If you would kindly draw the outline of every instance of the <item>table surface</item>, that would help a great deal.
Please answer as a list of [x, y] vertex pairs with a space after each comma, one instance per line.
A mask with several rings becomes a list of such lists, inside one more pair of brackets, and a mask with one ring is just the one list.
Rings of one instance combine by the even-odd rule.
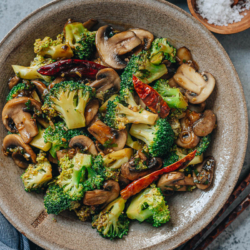
[[[215, 34], [216, 37], [221, 43], [229, 55], [239, 75], [243, 87], [248, 109], [248, 116], [250, 112], [250, 58], [250, 29], [237, 34], [229, 35], [221, 35]], [[246, 250], [250, 248], [250, 207], [248, 207], [217, 239], [205, 250]], [[0, 0], [0, 40], [21, 20], [30, 13], [45, 4], [50, 2], [52, 0]], [[239, 182], [245, 177], [250, 170], [250, 154], [247, 153]], [[169, 2], [173, 3], [189, 12], [187, 5], [186, 0], [170, 0]], [[237, 205], [250, 191], [250, 187], [231, 205], [233, 206]], [[250, 144], [248, 143], [247, 152], [249, 152]], [[229, 213], [232, 208], [231, 206], [226, 213]], [[180, 246], [178, 250], [183, 249]]]

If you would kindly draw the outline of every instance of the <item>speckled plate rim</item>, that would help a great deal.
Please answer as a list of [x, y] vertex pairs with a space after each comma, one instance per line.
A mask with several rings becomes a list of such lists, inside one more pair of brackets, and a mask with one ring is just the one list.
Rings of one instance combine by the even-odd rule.
[[[239, 101], [241, 102], [241, 106], [243, 107], [241, 120], [243, 136], [240, 138], [241, 142], [241, 147], [238, 151], [237, 158], [236, 162], [233, 163], [238, 166], [237, 171], [238, 172], [234, 175], [234, 179], [230, 186], [227, 190], [227, 193], [221, 201], [220, 205], [213, 211], [212, 215], [208, 219], [204, 220], [202, 226], [199, 227], [199, 229], [194, 230], [190, 233], [184, 233], [181, 241], [177, 242], [168, 249], [173, 249], [181, 245], [190, 239], [198, 233], [209, 224], [211, 220], [215, 217], [229, 197], [237, 181], [241, 171], [243, 164], [247, 146], [248, 136], [248, 119], [247, 108], [244, 94], [242, 86], [238, 75], [235, 68], [228, 55], [222, 46], [219, 42], [210, 31], [192, 16], [185, 11], [178, 7], [173, 4], [163, 0], [151, 0], [151, 2], [158, 2], [167, 5], [172, 8], [180, 12], [188, 18], [193, 20], [194, 23], [200, 27], [200, 31], [204, 32], [208, 36], [214, 41], [223, 55], [227, 60], [234, 74], [236, 79], [235, 84], [235, 88], [237, 88], [238, 94], [241, 98]], [[25, 236], [38, 245], [44, 248], [49, 249], [63, 249], [63, 246], [48, 241], [44, 241], [44, 238], [40, 235], [36, 234], [32, 231], [27, 228], [27, 229], [17, 220], [13, 217], [10, 210], [0, 201], [0, 210], [2, 213], [15, 228], [21, 232], [26, 231]], [[8, 39], [21, 25], [25, 25], [31, 17], [51, 6], [59, 3], [65, 0], [56, 0], [44, 5], [31, 13], [10, 30], [0, 43], [0, 49]], [[146, 249], [161, 249], [164, 247], [165, 241], [163, 241]], [[195, 220], [193, 223], [197, 222]]]

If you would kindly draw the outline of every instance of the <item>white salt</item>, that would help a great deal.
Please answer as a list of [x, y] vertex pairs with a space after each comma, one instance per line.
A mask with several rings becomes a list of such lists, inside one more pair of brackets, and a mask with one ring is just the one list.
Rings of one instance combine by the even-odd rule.
[[202, 17], [207, 19], [209, 24], [214, 24], [220, 26], [227, 26], [227, 25], [232, 23], [241, 21], [241, 19], [245, 16], [239, 13], [250, 9], [250, 0], [241, 1], [236, 5], [232, 7], [234, 0], [197, 0], [196, 3], [198, 12]]

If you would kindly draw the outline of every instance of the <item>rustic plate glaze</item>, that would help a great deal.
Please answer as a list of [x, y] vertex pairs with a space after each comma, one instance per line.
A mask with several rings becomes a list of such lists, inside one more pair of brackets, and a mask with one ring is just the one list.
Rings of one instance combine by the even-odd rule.
[[[30, 15], [17, 25], [3, 40], [0, 47], [0, 64], [1, 76], [0, 81], [1, 109], [3, 108], [8, 91], [7, 82], [9, 77], [13, 75], [11, 64], [27, 65], [34, 56], [32, 49], [35, 38], [50, 36], [54, 37], [60, 33], [68, 17], [80, 21], [85, 21], [90, 18], [95, 18], [99, 20], [101, 25], [109, 23], [120, 29], [135, 27], [147, 29], [157, 36], [168, 37], [176, 47], [187, 46], [191, 51], [201, 70], [206, 70], [214, 75], [217, 81], [215, 91], [210, 98], [209, 107], [213, 109], [218, 119], [218, 126], [213, 135], [214, 139], [209, 153], [213, 155], [217, 162], [213, 186], [209, 190], [204, 192], [197, 190], [191, 193], [179, 193], [168, 199], [172, 217], [171, 222], [160, 228], [154, 228], [146, 224], [132, 223], [128, 236], [121, 240], [111, 242], [100, 237], [90, 224], [79, 222], [73, 214], [65, 212], [59, 216], [47, 215], [44, 211], [42, 195], [26, 193], [23, 189], [20, 177], [23, 171], [15, 166], [11, 158], [4, 157], [1, 153], [0, 166], [0, 209], [10, 222], [27, 237], [39, 245], [47, 249], [86, 249], [90, 250], [103, 249], [173, 249], [193, 236], [205, 227], [217, 213], [229, 196], [237, 180], [242, 167], [247, 141], [247, 117], [245, 101], [241, 84], [237, 74], [228, 56], [222, 47], [209, 31], [201, 24], [185, 12], [165, 1], [141, 0], [71, 0], [53, 1]], [[1, 123], [1, 140], [6, 135], [6, 131]], [[53, 222], [52, 218], [56, 218], [57, 222]]]

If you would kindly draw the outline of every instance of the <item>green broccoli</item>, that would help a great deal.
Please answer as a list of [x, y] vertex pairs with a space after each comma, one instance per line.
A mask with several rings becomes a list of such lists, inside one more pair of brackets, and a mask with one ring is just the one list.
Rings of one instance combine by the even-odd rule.
[[22, 66], [18, 65], [12, 65], [12, 67], [16, 75], [17, 76], [23, 79], [31, 80], [34, 79], [42, 79], [46, 81], [46, 82], [50, 82], [51, 81], [51, 77], [49, 76], [42, 75], [37, 72], [37, 70], [41, 67], [45, 65], [50, 64], [54, 61], [50, 58], [45, 59], [44, 57], [37, 55], [31, 63], [29, 67]]
[[74, 159], [69, 159], [69, 157], [65, 155], [62, 159], [61, 157], [59, 164], [62, 170], [60, 174], [57, 178], [56, 182], [70, 198], [71, 200], [75, 200], [76, 201], [81, 199], [84, 195], [84, 183], [85, 179], [86, 169], [90, 168], [92, 164], [92, 156], [90, 155], [78, 153], [72, 158]]
[[6, 99], [6, 101], [9, 101], [13, 99], [14, 98], [18, 97], [18, 95], [22, 92], [28, 92], [32, 90], [33, 86], [29, 84], [25, 83], [20, 83], [16, 85], [10, 90], [10, 91]]
[[121, 238], [128, 233], [130, 221], [124, 213], [125, 206], [126, 200], [125, 200], [120, 197], [119, 197], [108, 205], [107, 207], [103, 209], [99, 215], [95, 216], [92, 223], [92, 227], [97, 229], [101, 236], [109, 239], [112, 240], [116, 238]]
[[145, 124], [134, 124], [131, 126], [130, 133], [133, 136], [145, 142], [147, 145], [149, 149], [149, 153], [154, 157], [161, 156], [165, 155], [171, 148], [174, 142], [174, 133], [170, 125], [167, 121], [166, 119], [158, 119], [155, 125], [150, 126]]
[[139, 221], [140, 222], [146, 221], [153, 225], [154, 227], [158, 227], [166, 223], [170, 220], [170, 212], [165, 202], [164, 197], [162, 194], [160, 189], [155, 187], [156, 186], [150, 186], [152, 187], [146, 189], [134, 197], [131, 202], [126, 212], [129, 219], [135, 219]]
[[175, 48], [168, 42], [167, 38], [156, 38], [153, 42], [151, 48], [151, 60], [150, 58], [151, 63], [156, 64], [160, 64], [163, 60], [167, 60], [173, 63], [177, 62], [176, 61], [175, 55], [176, 57], [176, 48]]
[[44, 198], [44, 205], [46, 210], [48, 214], [53, 214], [57, 215], [63, 211], [68, 209], [71, 210], [78, 209], [76, 208], [80, 207], [80, 203], [71, 199], [64, 191], [60, 186], [55, 183], [57, 182], [51, 182], [47, 190], [46, 194]]
[[93, 55], [96, 48], [95, 43], [95, 39], [96, 31], [92, 32], [88, 31], [83, 25], [82, 23], [78, 22], [72, 22], [74, 23], [69, 23], [65, 25], [64, 30], [65, 35], [66, 43], [69, 44], [71, 48], [73, 48], [75, 57], [81, 59], [86, 59], [84, 60], [90, 59]]
[[94, 96], [94, 92], [92, 88], [86, 85], [81, 82], [68, 81], [64, 81], [56, 84], [45, 97], [45, 101], [42, 107], [43, 112], [47, 114], [49, 117], [53, 117], [60, 116], [64, 120], [66, 124], [69, 129], [81, 128], [86, 126], [84, 112], [85, 112], [85, 108], [90, 98]]
[[50, 153], [52, 157], [56, 158], [56, 152], [61, 149], [66, 148], [68, 148], [69, 143], [70, 139], [76, 136], [81, 135], [87, 135], [87, 133], [82, 129], [68, 129], [65, 123], [63, 122], [57, 122], [59, 123], [55, 123], [53, 127], [51, 126], [45, 129], [43, 137], [44, 137], [44, 142], [47, 143], [51, 143], [52, 145], [50, 149]]
[[124, 106], [121, 102], [120, 98], [116, 97], [113, 101], [109, 101], [107, 107], [106, 114], [104, 120], [104, 121], [108, 126], [116, 129], [121, 130], [126, 128], [126, 124], [131, 123], [140, 123], [144, 124], [153, 125], [158, 117], [158, 115], [145, 110], [139, 110], [135, 107], [137, 111], [135, 111], [129, 108]]
[[[133, 75], [134, 75], [139, 78], [143, 82], [148, 84], [158, 79], [164, 75], [168, 73], [168, 71], [165, 65], [166, 64], [155, 65], [151, 63], [149, 59], [150, 55], [150, 52], [146, 51], [142, 51], [137, 55], [133, 55], [121, 76], [121, 81], [120, 85], [121, 87], [120, 94], [123, 99], [128, 103], [126, 99], [130, 98], [130, 92], [134, 93], [134, 88], [132, 79]], [[129, 103], [133, 106], [135, 106], [133, 104]]]
[[70, 47], [66, 44], [63, 44], [63, 34], [59, 34], [56, 40], [53, 40], [53, 39], [49, 37], [45, 37], [42, 41], [41, 39], [36, 39], [34, 45], [34, 52], [39, 55], [46, 57], [49, 57], [53, 59], [65, 58], [69, 58], [73, 57], [73, 52]]
[[[170, 151], [165, 158], [163, 164], [165, 166], [163, 167], [168, 166], [182, 159], [188, 154], [187, 150], [179, 148], [175, 145]], [[196, 156], [194, 158], [188, 165], [195, 165], [203, 162], [203, 155], [202, 153], [199, 155], [196, 154]], [[194, 149], [190, 151], [191, 153]]]
[[168, 85], [168, 81], [164, 79], [160, 79], [155, 83], [154, 88], [162, 97], [165, 102], [167, 103], [170, 108], [181, 109], [186, 109], [188, 105], [188, 104], [181, 93], [179, 88], [172, 88]]
[[45, 156], [47, 155], [43, 152], [41, 152], [37, 157], [37, 163], [35, 164], [30, 164], [21, 177], [22, 180], [24, 185], [25, 191], [29, 192], [33, 191], [39, 193], [43, 190], [46, 185], [52, 178], [52, 168], [50, 163]]
[[211, 134], [208, 135], [201, 138], [198, 144], [195, 148], [191, 149], [189, 149], [188, 153], [193, 152], [191, 151], [197, 150], [196, 155], [197, 156], [199, 156], [203, 154], [207, 149], [211, 141]]
[[91, 219], [92, 214], [94, 214], [94, 212], [91, 208], [91, 207], [83, 205], [84, 206], [82, 206], [79, 208], [74, 210], [76, 214], [79, 219], [80, 220], [84, 222], [86, 221], [90, 221]]

